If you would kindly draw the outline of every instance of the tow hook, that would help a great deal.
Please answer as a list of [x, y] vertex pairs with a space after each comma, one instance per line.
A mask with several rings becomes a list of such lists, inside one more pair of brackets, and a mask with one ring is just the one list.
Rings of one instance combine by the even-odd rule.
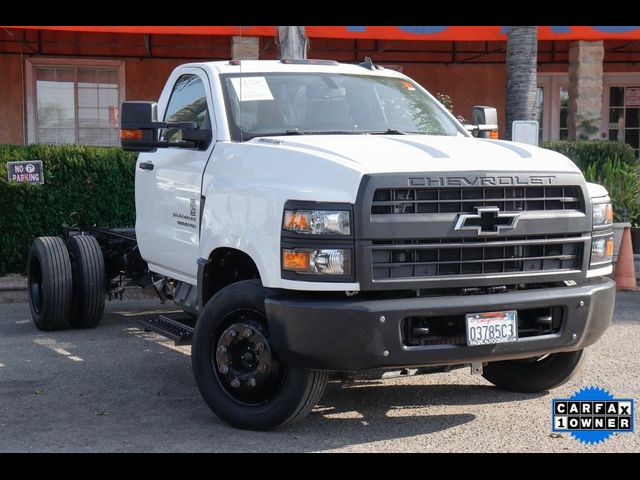
[[471, 375], [482, 375], [483, 373], [483, 363], [481, 362], [473, 362], [470, 364], [471, 370]]

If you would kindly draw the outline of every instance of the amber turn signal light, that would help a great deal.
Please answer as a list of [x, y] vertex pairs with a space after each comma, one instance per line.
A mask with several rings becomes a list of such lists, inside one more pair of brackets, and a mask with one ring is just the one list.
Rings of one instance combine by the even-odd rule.
[[142, 130], [135, 130], [123, 129], [121, 130], [120, 131], [120, 137], [121, 139], [130, 140], [142, 140], [143, 133]]
[[613, 223], [613, 207], [611, 203], [608, 203], [605, 209], [605, 223], [610, 224], [608, 223]]
[[610, 238], [606, 240], [606, 247], [605, 245], [606, 256], [612, 257], [614, 252], [614, 243], [612, 238]]
[[306, 232], [310, 230], [310, 211], [297, 211], [285, 210], [284, 229], [294, 231]]
[[492, 139], [499, 139], [499, 131], [497, 130], [492, 130], [491, 129], [489, 138]]
[[283, 267], [285, 270], [302, 271], [307, 271], [309, 268], [310, 252], [306, 251], [283, 250], [282, 255], [283, 255], [282, 260]]

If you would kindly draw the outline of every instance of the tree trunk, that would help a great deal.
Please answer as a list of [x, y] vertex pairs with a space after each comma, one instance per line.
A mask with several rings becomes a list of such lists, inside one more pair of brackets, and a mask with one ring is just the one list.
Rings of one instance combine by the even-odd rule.
[[507, 74], [506, 87], [506, 139], [511, 140], [512, 130], [512, 122], [519, 120], [536, 120], [537, 116], [536, 107], [537, 79], [537, 26], [511, 26], [508, 33], [506, 61]]
[[305, 26], [278, 26], [278, 31], [280, 55], [280, 59], [307, 59], [308, 42], [305, 33]]

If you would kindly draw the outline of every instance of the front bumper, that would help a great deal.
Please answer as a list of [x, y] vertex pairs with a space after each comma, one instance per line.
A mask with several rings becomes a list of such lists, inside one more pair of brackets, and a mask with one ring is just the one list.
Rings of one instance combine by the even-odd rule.
[[[273, 346], [278, 356], [286, 363], [310, 369], [356, 371], [378, 368], [416, 367], [430, 365], [447, 365], [515, 359], [565, 351], [574, 351], [595, 343], [600, 338], [611, 322], [615, 299], [615, 283], [608, 278], [600, 277], [577, 286], [545, 289], [536, 289], [497, 294], [432, 297], [386, 300], [359, 300], [355, 298], [340, 300], [328, 300], [290, 294], [277, 295], [266, 300], [266, 310]], [[401, 321], [407, 317], [455, 315], [489, 311], [536, 308], [560, 306], [563, 312], [562, 325], [558, 333], [522, 338], [515, 342], [480, 346], [438, 345], [411, 347], [403, 345], [401, 334]], [[380, 315], [385, 317], [384, 323], [380, 323]]]

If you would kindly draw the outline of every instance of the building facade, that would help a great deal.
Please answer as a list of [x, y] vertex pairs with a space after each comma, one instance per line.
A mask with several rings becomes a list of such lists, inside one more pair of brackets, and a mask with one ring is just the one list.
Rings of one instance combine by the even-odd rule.
[[[7, 27], [0, 27], [0, 143], [24, 144], [28, 143], [118, 145], [118, 112], [121, 101], [157, 99], [171, 70], [179, 64], [193, 61], [235, 59], [274, 59], [278, 56], [276, 27]], [[539, 27], [537, 104], [541, 140], [595, 138], [629, 143], [639, 153], [640, 141], [640, 27]], [[400, 70], [415, 79], [431, 92], [447, 94], [452, 98], [455, 114], [469, 118], [472, 105], [490, 105], [498, 108], [500, 122], [504, 122], [506, 27], [384, 27], [346, 26], [342, 27], [306, 27], [310, 43], [309, 58], [333, 59], [343, 62], [358, 62], [368, 55], [377, 64]]]

